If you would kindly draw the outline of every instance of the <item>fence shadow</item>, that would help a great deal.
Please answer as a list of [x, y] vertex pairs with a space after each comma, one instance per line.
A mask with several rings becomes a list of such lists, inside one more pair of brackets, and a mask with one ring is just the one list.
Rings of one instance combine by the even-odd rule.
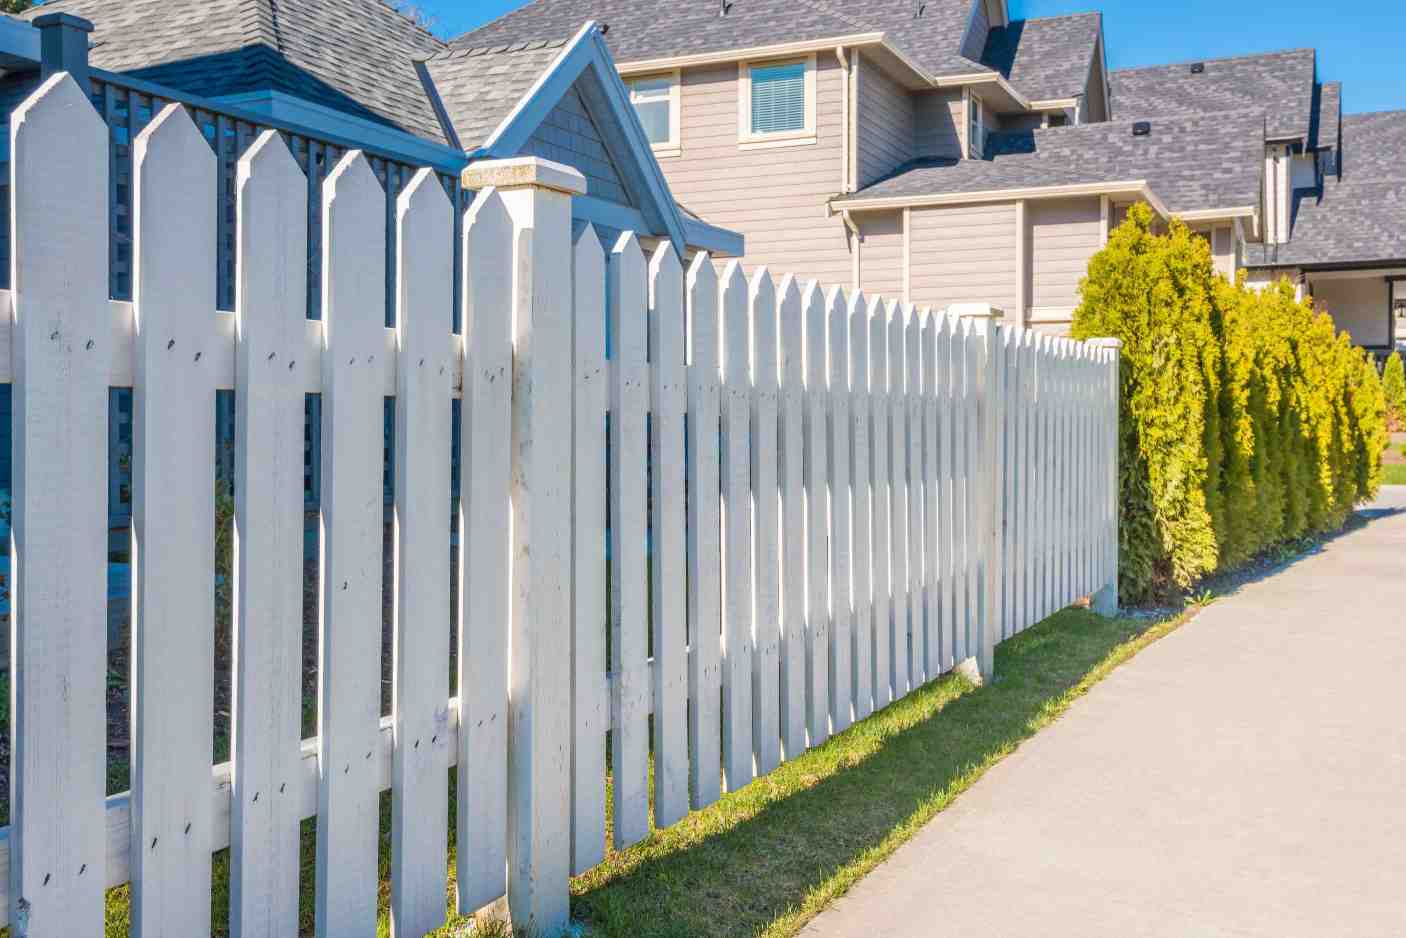
[[629, 851], [613, 854], [604, 865], [574, 883], [573, 913], [592, 927], [591, 935], [640, 937], [657, 935], [730, 936], [758, 933], [777, 920], [822, 900], [814, 891], [843, 888], [861, 872], [844, 869], [867, 854], [882, 853], [964, 790], [992, 760], [1004, 755], [1037, 730], [1065, 697], [1117, 648], [1149, 625], [1102, 619], [1084, 610], [1068, 610], [997, 648], [998, 682], [980, 689], [950, 675], [899, 702], [806, 755]]

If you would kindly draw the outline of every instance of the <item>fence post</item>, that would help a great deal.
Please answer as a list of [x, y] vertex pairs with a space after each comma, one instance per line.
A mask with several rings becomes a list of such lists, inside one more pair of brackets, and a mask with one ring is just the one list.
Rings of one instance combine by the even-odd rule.
[[571, 466], [572, 376], [571, 278], [560, 276], [572, 253], [571, 196], [585, 193], [585, 177], [570, 167], [531, 157], [472, 164], [463, 173], [463, 185], [474, 190], [495, 186], [514, 221], [516, 241], [513, 275], [514, 364], [511, 438], [513, 526], [509, 705], [508, 902], [514, 926], [532, 932], [555, 934], [568, 926], [570, 725], [570, 551], [560, 529], [571, 508]]
[[59, 12], [38, 16], [33, 21], [33, 25], [40, 30], [41, 80], [47, 80], [51, 75], [61, 72], [67, 72], [73, 77], [85, 95], [90, 92], [89, 75], [89, 40], [94, 28], [93, 22], [71, 14]]
[[971, 320], [974, 334], [980, 337], [981, 377], [979, 387], [979, 436], [978, 464], [983, 474], [976, 494], [978, 526], [969, 536], [979, 539], [979, 582], [980, 610], [976, 618], [980, 631], [974, 651], [982, 681], [989, 682], [994, 678], [994, 653], [1000, 629], [996, 611], [1000, 585], [999, 546], [1004, 513], [1002, 473], [997, 446], [997, 434], [1002, 421], [1000, 388], [1003, 357], [997, 353], [1001, 346], [1000, 330], [1003, 311], [988, 304], [956, 304], [948, 310], [952, 315]]
[[1107, 449], [1101, 464], [1105, 475], [1105, 490], [1104, 525], [1100, 574], [1107, 582], [1093, 595], [1092, 610], [1102, 616], [1116, 616], [1119, 606], [1118, 584], [1119, 574], [1120, 451], [1121, 391], [1121, 378], [1120, 373], [1122, 340], [1115, 338], [1096, 338], [1089, 341], [1091, 347], [1105, 351], [1107, 358], [1105, 362], [1108, 392], [1111, 399], [1103, 413], [1106, 425], [1102, 428]]

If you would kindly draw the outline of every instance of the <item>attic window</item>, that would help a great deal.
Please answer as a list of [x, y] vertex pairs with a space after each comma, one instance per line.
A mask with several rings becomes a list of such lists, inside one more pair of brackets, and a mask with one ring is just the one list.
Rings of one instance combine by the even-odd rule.
[[1190, 72], [1197, 75], [1205, 73], [1205, 64], [1200, 62], [1190, 64]]

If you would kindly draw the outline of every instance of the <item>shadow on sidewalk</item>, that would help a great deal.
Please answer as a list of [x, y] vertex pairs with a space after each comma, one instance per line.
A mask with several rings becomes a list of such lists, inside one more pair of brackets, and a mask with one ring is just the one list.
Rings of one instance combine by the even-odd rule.
[[591, 925], [590, 936], [731, 936], [759, 934], [783, 919], [803, 920], [852, 882], [966, 788], [988, 767], [1058, 715], [1080, 685], [1116, 648], [1145, 631], [1150, 623], [1105, 619], [1072, 608], [998, 647], [997, 683], [978, 689], [950, 674], [751, 785], [629, 850], [611, 855], [603, 866], [573, 882], [573, 914]]

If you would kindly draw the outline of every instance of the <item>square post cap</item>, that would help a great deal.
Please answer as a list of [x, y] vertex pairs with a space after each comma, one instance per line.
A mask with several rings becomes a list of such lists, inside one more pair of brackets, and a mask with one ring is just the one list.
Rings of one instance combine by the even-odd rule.
[[956, 318], [967, 319], [1003, 319], [1005, 314], [1003, 310], [988, 303], [961, 303], [950, 305], [947, 309], [948, 315]]
[[85, 33], [90, 33], [94, 31], [94, 25], [91, 21], [69, 13], [56, 12], [41, 15], [34, 18], [31, 22], [34, 27], [42, 30], [57, 27], [61, 27]]
[[1102, 337], [1088, 340], [1087, 344], [1091, 347], [1105, 349], [1113, 349], [1118, 350], [1122, 348], [1124, 344], [1121, 339], [1113, 337]]
[[587, 189], [585, 177], [571, 166], [535, 157], [517, 157], [512, 159], [486, 160], [472, 163], [462, 171], [461, 183], [466, 189], [480, 190], [491, 186], [503, 191], [530, 188], [559, 192], [571, 196], [584, 194]]

